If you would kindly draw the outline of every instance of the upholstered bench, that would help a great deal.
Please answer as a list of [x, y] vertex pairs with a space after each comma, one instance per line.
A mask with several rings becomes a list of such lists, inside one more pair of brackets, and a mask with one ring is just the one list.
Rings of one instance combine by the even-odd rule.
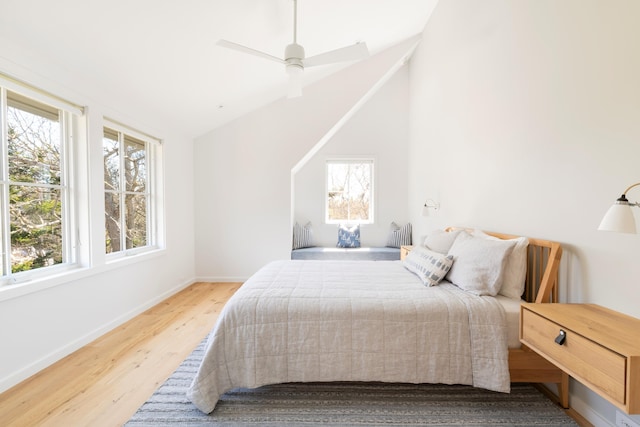
[[327, 247], [310, 247], [292, 250], [291, 255], [291, 260], [383, 260], [400, 260], [400, 249], [389, 247], [371, 247], [349, 248]]

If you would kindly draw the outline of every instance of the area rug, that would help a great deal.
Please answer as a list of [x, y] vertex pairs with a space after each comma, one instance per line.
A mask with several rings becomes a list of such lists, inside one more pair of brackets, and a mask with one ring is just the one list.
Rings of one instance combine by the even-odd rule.
[[295, 383], [266, 386], [255, 389], [235, 389], [223, 395], [212, 414], [202, 414], [184, 395], [204, 355], [204, 340], [162, 386], [144, 403], [127, 423], [126, 427], [209, 426], [276, 426], [281, 427], [330, 425], [346, 426], [574, 426], [578, 425], [557, 406], [529, 384], [513, 384], [511, 394], [492, 392], [467, 386], [449, 385], [366, 383]]

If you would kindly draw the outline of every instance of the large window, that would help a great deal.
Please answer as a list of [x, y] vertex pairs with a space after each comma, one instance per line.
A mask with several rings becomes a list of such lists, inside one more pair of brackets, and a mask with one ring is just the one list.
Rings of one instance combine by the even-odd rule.
[[326, 200], [326, 223], [334, 223], [350, 222], [355, 223], [373, 223], [373, 198], [374, 164], [372, 159], [356, 160], [328, 160], [326, 166], [326, 183], [327, 187]]
[[[75, 271], [86, 274], [80, 267], [88, 268], [127, 256], [147, 253], [164, 246], [162, 147], [160, 140], [109, 119], [88, 121], [83, 107], [6, 75], [0, 74], [0, 300], [62, 283], [66, 280], [66, 274]], [[95, 200], [92, 189], [104, 187], [104, 212], [100, 202]], [[89, 138], [98, 132], [97, 148], [102, 148], [102, 159], [93, 158], [101, 152], [93, 150], [96, 145]], [[94, 218], [104, 218], [105, 229], [95, 228]], [[95, 161], [102, 162], [103, 168], [95, 168]], [[30, 286], [10, 286], [28, 282]]]
[[69, 146], [69, 132], [72, 115], [62, 110], [6, 89], [0, 88], [2, 108], [0, 114], [2, 141], [0, 152], [1, 165], [0, 204], [0, 241], [2, 252], [1, 274], [4, 280], [16, 274], [73, 262], [74, 258], [70, 243], [71, 224], [68, 162], [66, 156]]
[[106, 254], [123, 253], [142, 248], [147, 248], [156, 245], [155, 224], [155, 214], [153, 194], [153, 180], [154, 150], [158, 144], [158, 141], [127, 129], [118, 129], [115, 125], [105, 127], [103, 137], [104, 180], [105, 198], [105, 226]]

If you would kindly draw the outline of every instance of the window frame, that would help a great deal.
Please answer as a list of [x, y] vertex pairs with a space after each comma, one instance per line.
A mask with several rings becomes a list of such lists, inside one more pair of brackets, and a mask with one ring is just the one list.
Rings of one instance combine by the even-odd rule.
[[[67, 202], [64, 208], [67, 215], [68, 222], [62, 232], [67, 234], [68, 249], [72, 251], [73, 262], [53, 265], [0, 277], [0, 302], [8, 300], [105, 273], [105, 272], [163, 256], [166, 249], [166, 224], [164, 182], [164, 150], [163, 141], [143, 132], [132, 132], [132, 128], [102, 116], [100, 108], [95, 109], [75, 103], [0, 71], [0, 91], [9, 91], [62, 111], [69, 115], [66, 127], [67, 137], [65, 151], [66, 178], [68, 187]], [[148, 246], [107, 258], [105, 252], [104, 229], [95, 224], [104, 224], [104, 182], [102, 140], [103, 128], [108, 121], [110, 127], [120, 126], [137, 139], [150, 137], [157, 143], [149, 160], [153, 165], [153, 174], [149, 179], [149, 185], [153, 186], [151, 204], [153, 225], [152, 232], [155, 239], [155, 247]], [[4, 117], [0, 120], [0, 145], [5, 143], [7, 128]], [[0, 109], [7, 108], [4, 96], [0, 94]], [[0, 216], [0, 225], [4, 221]]]
[[[84, 115], [83, 109], [44, 92], [6, 78], [0, 74], [0, 141], [0, 234], [9, 236], [11, 224], [9, 196], [10, 186], [22, 186], [38, 188], [49, 188], [59, 190], [61, 207], [61, 230], [62, 262], [52, 265], [13, 273], [11, 261], [11, 239], [3, 239], [0, 244], [2, 253], [2, 275], [0, 275], [0, 289], [4, 289], [11, 285], [29, 282], [58, 275], [78, 267], [79, 251], [75, 243], [78, 237], [76, 206], [74, 162], [74, 131], [78, 122]], [[35, 113], [27, 110], [29, 101], [55, 109], [58, 115], [60, 144], [60, 184], [32, 183], [11, 180], [9, 173], [8, 136], [8, 124], [9, 92], [25, 99], [24, 104], [26, 108], [14, 107], [27, 112]], [[14, 99], [19, 105], [23, 101]], [[31, 107], [37, 109], [37, 105]]]
[[[107, 263], [121, 259], [161, 249], [164, 235], [161, 231], [161, 227], [163, 215], [163, 208], [160, 195], [162, 186], [162, 167], [161, 160], [162, 140], [108, 118], [103, 117], [101, 148], [104, 149], [104, 132], [106, 128], [118, 133], [120, 172], [124, 171], [125, 155], [125, 135], [145, 143], [145, 156], [146, 178], [145, 186], [146, 216], [146, 245], [128, 249], [126, 247], [126, 227], [122, 227], [125, 207], [123, 201], [127, 194], [142, 194], [127, 191], [124, 174], [120, 174], [120, 188], [116, 191], [107, 191], [104, 181], [104, 173], [102, 177], [103, 203], [107, 192], [118, 193], [120, 202], [120, 238], [126, 248], [112, 252], [106, 252], [106, 231], [102, 234], [105, 240], [102, 246], [104, 255]], [[103, 219], [102, 225], [106, 228], [105, 219], [106, 208], [103, 209], [102, 215]]]
[[[335, 225], [344, 224], [350, 224], [371, 225], [375, 223], [375, 200], [376, 160], [374, 156], [359, 156], [357, 157], [330, 157], [325, 160], [325, 174], [324, 181], [325, 185], [324, 198], [324, 218], [325, 224]], [[369, 201], [369, 219], [365, 220], [349, 219], [329, 219], [329, 169], [332, 164], [370, 164], [370, 178]]]

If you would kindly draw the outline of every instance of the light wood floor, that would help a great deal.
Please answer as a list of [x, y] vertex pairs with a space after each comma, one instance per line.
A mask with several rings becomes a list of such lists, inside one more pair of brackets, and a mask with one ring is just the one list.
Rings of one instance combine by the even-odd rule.
[[62, 427], [89, 426], [122, 426], [137, 409], [171, 374], [212, 328], [223, 305], [238, 288], [241, 283], [197, 283], [173, 296], [16, 386], [0, 394], [0, 426], [58, 426]]
[[[38, 426], [79, 427], [122, 426], [135, 412], [171, 374], [212, 328], [222, 307], [238, 288], [241, 283], [196, 283], [16, 386], [0, 395], [0, 427], [31, 427]], [[583, 427], [592, 426], [587, 421], [574, 411], [568, 409], [567, 413]]]

